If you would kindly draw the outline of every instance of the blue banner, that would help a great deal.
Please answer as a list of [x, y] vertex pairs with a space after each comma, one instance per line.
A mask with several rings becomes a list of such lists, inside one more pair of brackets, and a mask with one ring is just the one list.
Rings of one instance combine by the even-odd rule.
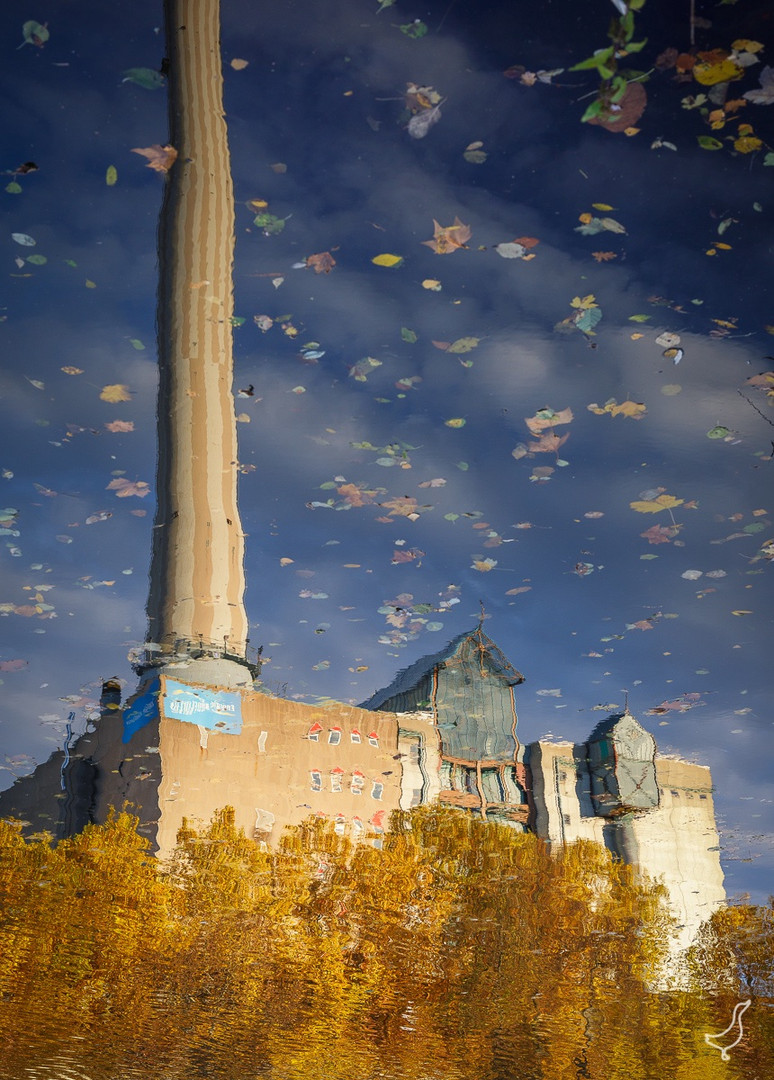
[[186, 721], [208, 729], [230, 734], [240, 734], [242, 722], [241, 707], [241, 695], [237, 692], [215, 691], [199, 686], [190, 686], [167, 677], [165, 681], [165, 691], [163, 697], [163, 711], [166, 718]]
[[160, 687], [158, 678], [153, 678], [140, 693], [127, 703], [123, 713], [123, 735], [122, 740], [124, 744], [128, 743], [136, 732], [145, 726], [158, 715], [158, 698]]

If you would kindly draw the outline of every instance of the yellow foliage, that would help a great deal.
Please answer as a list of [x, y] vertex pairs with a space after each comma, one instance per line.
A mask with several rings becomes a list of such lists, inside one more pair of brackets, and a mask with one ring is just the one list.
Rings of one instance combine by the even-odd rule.
[[190, 1076], [193, 1062], [206, 1062], [208, 1075], [338, 1079], [376, 1075], [418, 1080], [441, 1075], [460, 1080], [516, 1075], [599, 1080], [649, 1080], [654, 1075], [696, 1080], [774, 1075], [771, 1009], [750, 1009], [751, 1033], [728, 1064], [703, 1043], [702, 1032], [722, 1030], [741, 974], [762, 1000], [772, 1001], [772, 911], [746, 907], [716, 913], [687, 970], [699, 989], [665, 995], [653, 989], [670, 928], [662, 893], [596, 843], [580, 842], [553, 851], [537, 837], [456, 810], [426, 807], [396, 814], [378, 843], [353, 846], [319, 818], [287, 831], [277, 851], [263, 850], [235, 828], [233, 812], [225, 808], [201, 831], [184, 824], [173, 859], [161, 866], [154, 861], [133, 817], [121, 813], [52, 848], [44, 835], [24, 843], [19, 826], [0, 822], [0, 1031], [25, 1034], [5, 1042], [3, 1068], [8, 1075], [24, 1076], [47, 1060], [67, 1060], [68, 1074]]

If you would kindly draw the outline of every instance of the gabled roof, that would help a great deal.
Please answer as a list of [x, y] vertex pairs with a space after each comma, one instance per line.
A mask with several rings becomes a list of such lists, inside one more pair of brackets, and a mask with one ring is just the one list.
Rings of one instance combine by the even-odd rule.
[[493, 641], [486, 636], [479, 625], [475, 630], [465, 632], [452, 639], [445, 647], [436, 653], [422, 657], [413, 664], [399, 672], [390, 685], [378, 691], [369, 699], [361, 704], [361, 708], [377, 710], [387, 701], [414, 688], [432, 671], [455, 657], [461, 645], [468, 639], [476, 639], [480, 647], [485, 650], [489, 665], [503, 680], [508, 685], [514, 686], [524, 681], [524, 677], [511, 664]]

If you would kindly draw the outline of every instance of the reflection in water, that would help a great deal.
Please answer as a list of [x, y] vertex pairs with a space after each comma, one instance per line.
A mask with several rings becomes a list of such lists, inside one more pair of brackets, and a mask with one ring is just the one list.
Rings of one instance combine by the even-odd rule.
[[[723, 893], [708, 769], [657, 755], [655, 742], [628, 711], [600, 722], [585, 744], [518, 743], [512, 690], [523, 680], [479, 627], [405, 672], [373, 702], [406, 711], [298, 704], [249, 689], [228, 691], [154, 673], [122, 710], [114, 684], [106, 684], [101, 719], [71, 748], [61, 793], [62, 752], [6, 793], [0, 808], [47, 832], [25, 845], [18, 826], [5, 825], [2, 849], [7, 973], [1, 1007], [4, 1030], [31, 1030], [30, 1047], [16, 1050], [18, 1064], [47, 1061], [63, 1039], [94, 1079], [150, 1067], [153, 1076], [277, 1076], [514, 1077], [715, 1076], [720, 1059], [702, 1035], [720, 1030], [743, 987], [757, 994], [762, 1006], [750, 1016], [750, 1038], [735, 1049], [740, 1064], [762, 1063], [770, 986], [771, 913], [750, 907], [721, 908]], [[82, 1059], [68, 1033], [88, 1033]], [[129, 800], [137, 818], [111, 810]], [[52, 851], [45, 842], [52, 833], [64, 838]]]
[[[223, 811], [204, 831], [184, 827], [161, 871], [129, 814], [116, 815], [51, 849], [42, 839], [25, 844], [13, 826], [2, 826], [3, 968], [0, 1028], [14, 1034], [0, 1067], [3, 1076], [58, 1076], [248, 1077], [582, 1077], [607, 1078], [671, 1076], [696, 1079], [771, 1075], [771, 944], [766, 911], [743, 906], [715, 915], [705, 945], [682, 964], [691, 987], [666, 993], [653, 987], [666, 955], [667, 914], [659, 891], [638, 882], [632, 870], [595, 844], [581, 842], [552, 852], [539, 838], [447, 808], [399, 811], [378, 845], [352, 843], [320, 818], [289, 829], [274, 849], [255, 844], [236, 831], [233, 811]], [[755, 997], [744, 1039], [727, 1065], [702, 1037], [726, 1025], [743, 978]]]
[[[749, 907], [725, 908], [709, 770], [657, 755], [655, 741], [627, 710], [603, 720], [581, 745], [518, 741], [516, 701], [522, 677], [479, 626], [411, 667], [363, 706], [311, 706], [270, 696], [254, 685], [247, 649], [231, 359], [233, 200], [222, 100], [217, 0], [168, 0], [172, 140], [180, 155], [168, 183], [161, 228], [159, 494], [149, 611], [151, 644], [140, 668], [140, 686], [122, 709], [117, 682], [105, 683], [100, 718], [78, 739], [0, 797], [0, 814], [27, 823], [0, 823], [2, 1075], [10, 1077], [269, 1077], [624, 1078], [772, 1075], [771, 1026], [765, 1006], [772, 1003], [770, 911]], [[706, 1042], [742, 991], [756, 995], [748, 1041], [727, 1066]]]

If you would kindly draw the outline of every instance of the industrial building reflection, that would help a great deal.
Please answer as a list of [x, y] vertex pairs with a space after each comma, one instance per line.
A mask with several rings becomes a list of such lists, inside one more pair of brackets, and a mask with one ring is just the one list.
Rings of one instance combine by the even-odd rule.
[[316, 815], [331, 821], [338, 833], [378, 843], [392, 811], [436, 803], [535, 834], [553, 846], [589, 839], [666, 886], [670, 907], [679, 927], [675, 942], [683, 949], [725, 897], [709, 768], [658, 755], [655, 740], [627, 710], [602, 719], [584, 744], [539, 741], [523, 745], [518, 738], [514, 691], [524, 680], [479, 626], [401, 673], [394, 682], [360, 707], [343, 705], [311, 706], [271, 696], [257, 687], [222, 688], [220, 661], [213, 661], [212, 683], [197, 681], [207, 674], [202, 660], [195, 662], [195, 682], [180, 664], [174, 674], [149, 672], [137, 693], [121, 708], [117, 683], [105, 684], [100, 719], [64, 754], [63, 750], [0, 796], [0, 817], [21, 817], [32, 831], [48, 830], [57, 837], [72, 835], [90, 821], [105, 822], [111, 807], [130, 805], [161, 858], [170, 854], [184, 820], [206, 823], [220, 807], [234, 806], [237, 825], [259, 842], [275, 847], [284, 829]]

